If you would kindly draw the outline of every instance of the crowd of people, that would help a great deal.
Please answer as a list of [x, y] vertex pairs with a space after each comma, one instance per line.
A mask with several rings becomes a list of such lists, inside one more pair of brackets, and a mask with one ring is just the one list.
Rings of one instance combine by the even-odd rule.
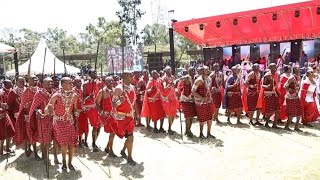
[[[87, 139], [90, 125], [92, 126], [92, 151], [98, 153], [99, 149], [96, 143], [102, 127], [106, 133], [110, 134], [107, 145], [104, 150], [110, 157], [117, 157], [113, 148], [115, 136], [126, 139], [123, 147], [120, 151], [120, 155], [125, 158], [130, 165], [135, 165], [132, 154], [135, 127], [145, 126], [147, 130], [156, 133], [176, 134], [172, 127], [178, 111], [182, 110], [185, 120], [185, 135], [190, 138], [194, 137], [192, 128], [193, 120], [198, 120], [200, 127], [199, 138], [216, 138], [211, 130], [212, 122], [221, 123], [219, 112], [221, 106], [226, 110], [227, 122], [231, 124], [231, 118], [235, 116], [238, 124], [242, 123], [241, 114], [245, 113], [249, 119], [250, 125], [255, 126], [263, 125], [268, 128], [279, 128], [280, 121], [287, 120], [284, 129], [291, 131], [290, 125], [295, 117], [294, 130], [299, 131], [300, 122], [307, 127], [318, 120], [319, 112], [317, 106], [320, 76], [316, 66], [307, 66], [301, 70], [305, 72], [302, 77], [299, 66], [270, 63], [262, 74], [258, 64], [248, 65], [244, 72], [243, 65], [234, 65], [231, 69], [231, 73], [227, 75], [222, 72], [219, 64], [214, 63], [211, 70], [208, 66], [191, 67], [186, 66], [181, 77], [176, 79], [170, 67], [165, 67], [162, 75], [154, 70], [149, 74], [148, 70], [130, 72], [124, 71], [121, 79], [117, 76], [97, 77], [97, 71], [90, 69], [86, 77], [74, 76], [70, 77], [54, 78], [47, 77], [39, 80], [37, 76], [31, 75], [26, 78], [20, 76], [15, 79], [15, 83], [9, 80], [3, 80], [3, 88], [0, 93], [0, 155], [5, 151], [11, 154], [12, 142], [18, 147], [23, 146], [27, 157], [33, 155], [34, 159], [48, 161], [48, 150], [51, 143], [53, 144], [54, 163], [59, 164], [58, 152], [60, 146], [62, 153], [62, 170], [75, 169], [71, 162], [76, 148], [88, 147]], [[37, 145], [40, 144], [42, 158], [38, 156]], [[168, 119], [168, 129], [164, 128], [164, 118]], [[207, 127], [207, 133], [203, 133], [205, 123]], [[142, 117], [146, 120], [145, 124], [141, 122]], [[66, 157], [68, 153], [68, 162]]]

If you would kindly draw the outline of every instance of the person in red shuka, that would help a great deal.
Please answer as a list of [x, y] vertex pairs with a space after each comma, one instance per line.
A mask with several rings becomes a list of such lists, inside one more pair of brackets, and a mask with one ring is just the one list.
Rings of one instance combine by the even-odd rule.
[[203, 128], [205, 123], [207, 123], [208, 127], [207, 132], [207, 138], [215, 138], [215, 136], [211, 135], [211, 129], [213, 113], [212, 104], [211, 91], [210, 93], [211, 83], [211, 79], [207, 76], [209, 76], [210, 72], [209, 68], [207, 66], [199, 68], [198, 74], [199, 72], [198, 77], [195, 81], [192, 88], [192, 91], [195, 101], [197, 116], [197, 118], [200, 124], [200, 136], [198, 136], [202, 139], [206, 138], [203, 134]]
[[[163, 133], [166, 131], [163, 129], [163, 125], [165, 114], [161, 100], [161, 92], [160, 92], [162, 87], [161, 83], [158, 78], [159, 78], [159, 75], [155, 69], [151, 73], [152, 77], [149, 81], [146, 88], [146, 92], [144, 96], [144, 101], [142, 109], [141, 117], [150, 118], [154, 123], [154, 131], [155, 133], [159, 133], [159, 132]], [[149, 122], [147, 122], [147, 130], [151, 130], [151, 128]], [[160, 127], [161, 128], [157, 129], [157, 123], [160, 119]]]
[[115, 135], [115, 132], [118, 132], [118, 127], [116, 122], [112, 116], [112, 104], [113, 90], [113, 86], [114, 82], [112, 77], [107, 77], [106, 80], [106, 87], [103, 87], [99, 92], [97, 96], [95, 101], [97, 110], [98, 110], [102, 124], [104, 124], [104, 130], [106, 133], [110, 133], [109, 138], [109, 140], [105, 149], [105, 152], [111, 157], [118, 157], [114, 154], [113, 149], [113, 143]]
[[274, 74], [275, 74], [277, 70], [277, 66], [273, 63], [271, 63], [268, 67], [268, 68], [270, 71], [265, 74], [263, 78], [263, 85], [262, 83], [264, 102], [265, 100], [264, 105], [266, 121], [265, 127], [269, 127], [270, 116], [271, 117], [274, 113], [275, 115], [275, 116], [272, 128], [278, 128], [277, 124], [280, 112], [279, 101], [279, 97], [275, 88], [276, 84], [276, 80], [274, 78]]
[[[257, 104], [259, 96], [259, 79], [256, 77], [258, 77], [260, 73], [259, 66], [258, 64], [254, 64], [252, 67], [252, 72], [250, 72], [247, 76], [245, 82], [246, 87], [247, 85], [247, 104], [249, 117], [250, 121], [249, 123], [252, 125], [263, 125], [259, 122], [260, 110], [257, 109]], [[254, 124], [253, 120], [253, 116], [255, 111], [257, 112], [256, 117], [256, 121]]]
[[13, 153], [12, 149], [11, 151], [10, 148], [10, 144], [11, 140], [14, 135], [15, 132], [14, 127], [10, 118], [8, 114], [8, 103], [7, 105], [8, 99], [8, 94], [9, 90], [12, 86], [12, 85], [11, 81], [7, 80], [5, 80], [4, 83], [4, 89], [2, 90], [0, 90], [0, 155], [4, 154], [3, 153], [4, 140], [5, 142], [6, 140], [6, 149], [7, 153]]
[[[35, 121], [36, 123], [37, 135], [37, 142], [41, 144], [42, 153], [42, 157], [46, 162], [49, 149], [49, 145], [53, 139], [52, 134], [52, 117], [48, 116], [49, 115], [44, 115], [44, 110], [50, 99], [52, 95], [53, 80], [50, 78], [45, 78], [42, 83], [43, 87], [38, 90], [35, 94], [33, 101], [30, 108], [29, 115], [30, 120], [28, 121]], [[57, 161], [57, 157], [55, 155], [55, 161]], [[32, 119], [30, 118], [34, 118], [34, 120]]]
[[13, 123], [13, 125], [15, 125], [19, 110], [19, 108], [21, 101], [21, 96], [24, 90], [25, 90], [24, 83], [25, 85], [25, 80], [23, 77], [19, 76], [16, 81], [16, 83], [17, 87], [14, 88], [9, 92], [8, 97], [8, 113]]
[[[132, 84], [135, 86], [137, 96], [136, 107], [135, 115], [136, 125], [138, 127], [144, 126], [141, 122], [141, 112], [142, 108], [143, 96], [146, 85], [145, 85], [143, 80], [141, 80], [140, 75], [140, 71], [136, 70], [134, 72], [134, 76]], [[142, 91], [141, 89], [142, 87]]]
[[99, 150], [97, 144], [96, 146], [96, 141], [99, 135], [101, 127], [102, 126], [100, 120], [98, 112], [96, 109], [95, 100], [96, 96], [99, 91], [99, 87], [98, 83], [96, 79], [97, 75], [95, 70], [92, 69], [88, 71], [91, 79], [87, 81], [83, 84], [83, 91], [84, 107], [86, 111], [86, 116], [89, 120], [92, 127], [93, 127], [92, 132], [92, 142], [93, 152], [98, 152]]
[[319, 116], [319, 112], [317, 108], [316, 101], [316, 97], [318, 92], [317, 89], [318, 88], [314, 78], [315, 77], [314, 72], [312, 69], [308, 69], [304, 80], [302, 80], [300, 92], [300, 98], [302, 109], [302, 124], [308, 127], [312, 127], [313, 126], [309, 123], [316, 122]]
[[286, 108], [284, 103], [287, 92], [285, 87], [284, 86], [284, 85], [288, 80], [291, 76], [291, 67], [287, 65], [283, 65], [283, 70], [282, 68], [283, 73], [280, 76], [280, 80], [278, 84], [277, 90], [279, 94], [279, 98], [280, 114], [280, 120], [283, 121], [287, 119], [288, 118], [286, 112]]
[[186, 120], [186, 129], [185, 133], [188, 137], [192, 138], [194, 136], [192, 132], [191, 131], [192, 122], [193, 118], [197, 116], [196, 108], [195, 105], [194, 98], [192, 94], [192, 88], [194, 80], [195, 70], [192, 66], [188, 70], [188, 75], [183, 76], [180, 80], [178, 86], [178, 92], [180, 96], [180, 101], [182, 109], [182, 111]]
[[[77, 94], [78, 98], [78, 100], [77, 105], [78, 105], [77, 109], [79, 109], [78, 127], [78, 130], [79, 148], [84, 147], [82, 146], [88, 147], [87, 140], [89, 128], [88, 121], [86, 114], [83, 109], [83, 94], [82, 85], [82, 81], [79, 76], [74, 79], [74, 87], [73, 89], [76, 94]], [[82, 136], [84, 133], [85, 137], [83, 141], [82, 139]]]
[[216, 120], [217, 123], [221, 123], [218, 118], [219, 110], [221, 106], [222, 100], [222, 96], [224, 85], [225, 85], [224, 80], [224, 76], [222, 72], [220, 72], [220, 69], [219, 64], [215, 63], [213, 66], [213, 70], [214, 70], [210, 75], [211, 80], [212, 78], [211, 90], [213, 103], [214, 115], [213, 119]]
[[174, 77], [172, 74], [171, 68], [168, 66], [164, 69], [164, 73], [165, 73], [161, 80], [162, 82], [163, 92], [162, 90], [161, 96], [163, 108], [168, 119], [169, 124], [168, 131], [169, 134], [172, 135], [175, 133], [171, 128], [177, 112], [179, 103], [178, 102], [175, 92], [174, 81]]
[[[25, 145], [25, 153], [27, 157], [30, 156], [31, 152], [30, 145], [34, 146], [33, 147], [34, 156], [36, 160], [40, 160], [40, 158], [37, 153], [36, 144], [36, 140], [34, 136], [36, 133], [35, 131], [36, 125], [34, 121], [30, 122], [29, 119], [29, 115], [30, 107], [31, 105], [35, 94], [38, 90], [37, 83], [38, 79], [35, 75], [31, 75], [28, 80], [29, 87], [27, 87], [24, 91], [21, 96], [21, 102], [20, 104], [18, 116], [15, 127], [16, 131], [15, 136], [15, 142], [17, 146], [19, 146], [24, 143]], [[28, 135], [30, 134], [31, 136]]]
[[[132, 76], [133, 76], [131, 72], [127, 72], [125, 71], [122, 76], [123, 76], [122, 84], [120, 84], [115, 88], [113, 98], [112, 97], [114, 111], [113, 112], [113, 116], [116, 120], [118, 122], [118, 126], [124, 136], [127, 138], [121, 151], [121, 155], [124, 157], [127, 157], [127, 162], [131, 165], [136, 165], [136, 162], [133, 160], [132, 155], [133, 143], [134, 139], [133, 135], [135, 124], [134, 120], [134, 116], [136, 96], [134, 86], [131, 85], [132, 81]], [[128, 153], [128, 155], [124, 154], [126, 149], [127, 149]]]
[[[77, 109], [77, 103], [78, 99], [77, 94], [73, 92], [72, 87], [72, 80], [68, 77], [62, 77], [61, 82], [62, 90], [55, 93], [51, 98], [49, 102], [44, 111], [44, 115], [53, 115], [53, 125], [54, 137], [56, 141], [61, 148], [63, 161], [62, 170], [67, 170], [66, 157], [67, 151], [68, 149], [68, 168], [71, 170], [76, 170], [72, 164], [72, 160], [74, 155], [74, 151], [77, 143], [77, 119], [79, 116], [79, 112]], [[73, 119], [75, 115], [76, 119]]]
[[298, 67], [294, 67], [293, 70], [293, 74], [288, 80], [285, 84], [284, 87], [286, 88], [287, 92], [286, 96], [285, 97], [286, 109], [286, 113], [288, 117], [287, 123], [285, 127], [286, 130], [290, 130], [289, 126], [294, 116], [295, 118], [296, 116], [296, 121], [294, 130], [297, 131], [301, 132], [301, 131], [298, 126], [302, 115], [302, 110], [299, 96], [300, 82], [301, 82], [300, 75], [300, 68]]

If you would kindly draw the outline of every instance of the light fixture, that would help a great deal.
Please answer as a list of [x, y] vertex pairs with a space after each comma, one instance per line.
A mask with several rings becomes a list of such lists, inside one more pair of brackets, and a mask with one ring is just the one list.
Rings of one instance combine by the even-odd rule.
[[200, 30], [203, 30], [204, 29], [204, 25], [202, 24], [200, 24], [199, 27]]
[[236, 50], [237, 48], [235, 45], [234, 49]]
[[221, 27], [221, 25], [220, 21], [217, 21], [216, 23], [216, 27], [219, 28]]
[[253, 47], [256, 48], [256, 44], [254, 44]]
[[275, 12], [272, 16], [272, 20], [274, 21], [277, 20], [277, 14]]
[[276, 47], [277, 46], [274, 42], [273, 46]]
[[233, 25], [237, 25], [238, 23], [238, 19], [233, 19]]
[[295, 10], [295, 15], [294, 15], [297, 19], [300, 15], [300, 11], [299, 10]]
[[316, 15], [320, 15], [320, 7], [317, 7], [316, 13], [318, 14]]
[[185, 30], [186, 33], [187, 31], [188, 33], [189, 29], [186, 25]]
[[297, 43], [299, 42], [295, 42], [295, 45], [299, 44]]
[[257, 22], [257, 17], [255, 16], [252, 17], [252, 22], [255, 23]]

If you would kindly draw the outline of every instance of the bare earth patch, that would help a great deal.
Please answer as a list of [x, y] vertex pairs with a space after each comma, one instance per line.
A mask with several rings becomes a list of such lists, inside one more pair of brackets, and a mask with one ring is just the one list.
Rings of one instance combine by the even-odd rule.
[[[231, 125], [225, 124], [219, 125], [213, 124], [212, 134], [218, 138], [201, 140], [196, 136], [192, 139], [185, 137], [181, 141], [179, 117], [175, 122], [173, 129], [178, 133], [172, 137], [167, 134], [155, 134], [146, 130], [142, 127], [136, 128], [133, 157], [138, 163], [136, 166], [129, 166], [123, 158], [110, 158], [103, 152], [108, 140], [107, 134], [102, 131], [97, 143], [101, 150], [99, 153], [91, 153], [91, 147], [78, 149], [74, 160], [75, 172], [61, 172], [61, 165], [57, 166], [53, 165], [53, 155], [51, 155], [50, 179], [113, 179], [117, 180], [126, 179], [148, 179], [152, 180], [179, 179], [201, 180], [222, 179], [250, 179], [254, 180], [265, 179], [269, 180], [274, 179], [304, 179], [309, 180], [316, 179], [320, 179], [320, 126], [318, 125], [314, 128], [300, 128], [305, 132], [301, 133], [269, 129], [262, 127], [254, 127], [247, 125]], [[16, 156], [10, 156], [7, 165], [5, 156], [0, 156], [0, 179], [4, 180], [41, 179], [46, 179], [46, 173], [43, 161], [35, 161], [32, 157], [26, 158], [22, 149], [16, 149]], [[114, 151], [119, 156], [124, 140], [115, 137]], [[197, 136], [199, 135], [199, 125], [195, 122], [192, 127], [193, 132]], [[248, 119], [242, 119], [242, 122], [248, 123]], [[220, 116], [222, 120], [226, 120], [224, 116]], [[89, 139], [89, 147], [92, 141]], [[61, 156], [59, 158], [61, 162]]]

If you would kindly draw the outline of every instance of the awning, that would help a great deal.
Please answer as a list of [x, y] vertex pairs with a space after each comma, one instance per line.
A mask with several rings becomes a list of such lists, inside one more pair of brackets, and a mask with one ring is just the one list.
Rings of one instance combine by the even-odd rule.
[[180, 34], [194, 43], [201, 46], [211, 46], [211, 47], [258, 43], [286, 41], [297, 39], [311, 39], [320, 37], [320, 0], [314, 0], [305, 2], [260, 9], [228, 14], [177, 22], [172, 23], [174, 31]]
[[0, 44], [0, 53], [6, 53], [15, 51], [15, 48], [12, 47], [8, 45], [1, 43]]

